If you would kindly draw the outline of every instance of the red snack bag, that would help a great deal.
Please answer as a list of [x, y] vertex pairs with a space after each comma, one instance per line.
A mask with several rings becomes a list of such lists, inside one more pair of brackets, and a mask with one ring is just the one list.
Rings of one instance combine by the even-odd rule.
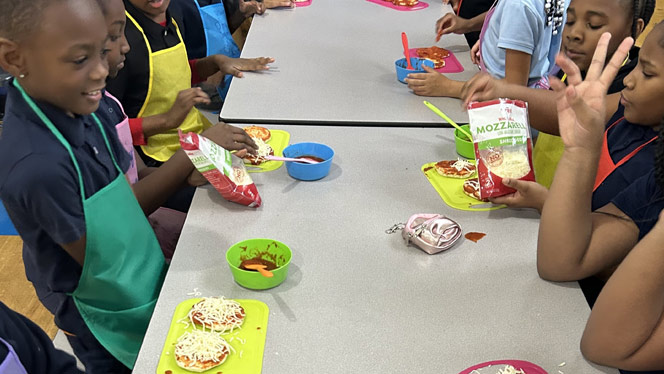
[[244, 166], [243, 160], [235, 156], [225, 149], [206, 138], [193, 132], [186, 134], [179, 132], [181, 146], [196, 168], [215, 188], [226, 200], [251, 207], [259, 207], [262, 201], [256, 187]]
[[535, 181], [532, 159], [532, 143], [528, 118], [527, 103], [522, 101], [505, 99], [498, 99], [493, 101], [483, 102], [473, 102], [468, 105], [469, 121], [477, 162], [477, 168], [480, 187], [480, 198], [496, 197], [515, 192], [515, 190], [506, 186], [502, 182], [503, 177], [528, 181]]

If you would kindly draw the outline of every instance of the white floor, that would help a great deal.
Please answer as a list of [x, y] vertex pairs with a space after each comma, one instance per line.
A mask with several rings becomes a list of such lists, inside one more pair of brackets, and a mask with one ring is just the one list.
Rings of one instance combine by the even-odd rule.
[[[59, 330], [55, 337], [53, 341], [54, 345], [56, 348], [66, 352], [75, 357], [75, 356], [71, 347], [64, 333], [60, 330]], [[79, 369], [84, 370], [84, 368], [80, 361], [76, 358]]]

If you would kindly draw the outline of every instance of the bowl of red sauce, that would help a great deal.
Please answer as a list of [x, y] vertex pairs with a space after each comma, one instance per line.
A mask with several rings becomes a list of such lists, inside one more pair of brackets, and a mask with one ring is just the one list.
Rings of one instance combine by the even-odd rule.
[[326, 145], [320, 143], [306, 142], [293, 144], [284, 149], [283, 153], [284, 157], [293, 158], [308, 158], [320, 162], [315, 164], [302, 163], [298, 162], [286, 162], [286, 168], [288, 173], [292, 178], [305, 181], [313, 181], [322, 179], [329, 174], [330, 169], [334, 155], [333, 149]]
[[[272, 288], [278, 286], [286, 279], [292, 255], [291, 249], [285, 244], [277, 240], [262, 238], [243, 240], [235, 244], [228, 249], [226, 253], [226, 258], [234, 279], [238, 284], [246, 288], [259, 290]], [[265, 277], [255, 270], [249, 270], [245, 266], [249, 264], [258, 264], [265, 265], [267, 270], [273, 273], [273, 277]]]

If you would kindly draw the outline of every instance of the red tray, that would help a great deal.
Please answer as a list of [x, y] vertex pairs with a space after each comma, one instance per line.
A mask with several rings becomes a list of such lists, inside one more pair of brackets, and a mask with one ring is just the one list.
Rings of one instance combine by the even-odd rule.
[[537, 365], [527, 361], [517, 360], [498, 360], [496, 361], [491, 361], [475, 365], [460, 372], [459, 374], [470, 374], [474, 371], [480, 370], [489, 366], [497, 366], [510, 365], [517, 369], [522, 370], [526, 373], [531, 374], [547, 374], [547, 372], [543, 369]]
[[[464, 71], [464, 68], [452, 52], [450, 51], [450, 55], [445, 58], [445, 66], [435, 70], [441, 73], [459, 73]], [[417, 52], [417, 48], [413, 48], [409, 50], [411, 57], [418, 57]]]
[[412, 7], [404, 6], [397, 6], [393, 4], [390, 2], [383, 0], [367, 0], [367, 1], [390, 8], [395, 10], [402, 11], [414, 11], [421, 10], [426, 8], [430, 5], [429, 4], [423, 1], [418, 1], [420, 2], [416, 5]]

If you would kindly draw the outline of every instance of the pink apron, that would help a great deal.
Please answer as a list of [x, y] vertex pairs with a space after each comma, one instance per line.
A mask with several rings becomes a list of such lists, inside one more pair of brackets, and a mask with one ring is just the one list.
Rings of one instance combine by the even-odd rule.
[[119, 139], [124, 149], [128, 152], [131, 157], [131, 162], [127, 173], [129, 178], [130, 184], [135, 184], [138, 180], [137, 168], [132, 138], [128, 116], [124, 112], [123, 108], [119, 101], [107, 91], [105, 91], [105, 95], [116, 102], [122, 111], [124, 117], [123, 121], [116, 125], [116, 131]]

